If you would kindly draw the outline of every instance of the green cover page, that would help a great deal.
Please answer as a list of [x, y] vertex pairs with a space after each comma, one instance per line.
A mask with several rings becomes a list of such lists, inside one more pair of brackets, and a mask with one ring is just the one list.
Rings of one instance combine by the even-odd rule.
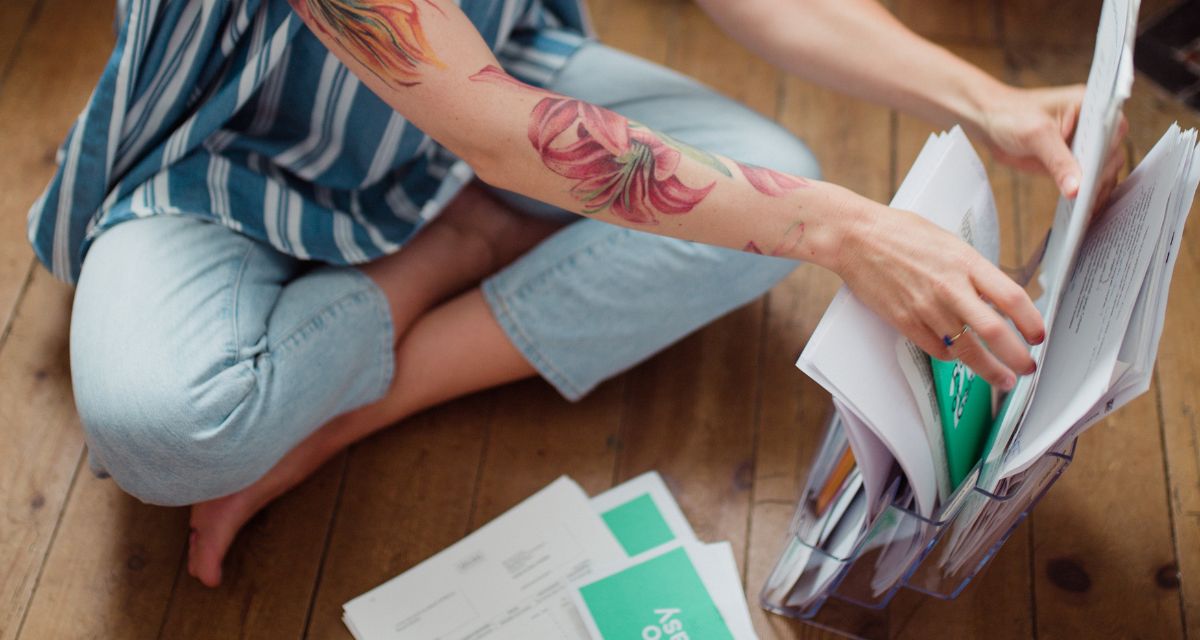
[[638, 497], [605, 512], [601, 516], [607, 526], [630, 557], [636, 556], [644, 552], [675, 540], [675, 535], [649, 493], [643, 493]]
[[934, 382], [946, 450], [951, 486], [957, 488], [980, 459], [991, 430], [991, 389], [989, 384], [960, 361], [947, 362], [931, 358]]
[[580, 588], [580, 597], [596, 629], [604, 640], [628, 640], [685, 638], [711, 640], [733, 640], [733, 635], [702, 581], [686, 549], [681, 546]]

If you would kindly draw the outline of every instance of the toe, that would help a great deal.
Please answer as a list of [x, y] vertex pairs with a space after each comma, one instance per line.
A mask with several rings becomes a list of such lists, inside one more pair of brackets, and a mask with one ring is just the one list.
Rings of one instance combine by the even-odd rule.
[[216, 587], [220, 585], [221, 579], [221, 563], [223, 554], [220, 550], [213, 548], [210, 538], [201, 532], [193, 531], [189, 551], [189, 573], [207, 587]]

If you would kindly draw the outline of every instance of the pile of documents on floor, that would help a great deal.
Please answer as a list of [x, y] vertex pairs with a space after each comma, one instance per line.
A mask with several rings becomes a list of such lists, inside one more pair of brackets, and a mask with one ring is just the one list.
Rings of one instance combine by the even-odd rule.
[[736, 561], [730, 543], [704, 544], [697, 538], [660, 476], [652, 471], [590, 499], [575, 482], [564, 476], [464, 539], [403, 574], [344, 605], [344, 622], [358, 640], [494, 640], [586, 639], [739, 640], [755, 638]]
[[[1049, 466], [1036, 464], [1050, 453], [1069, 450], [1075, 438], [1085, 429], [1148, 389], [1162, 331], [1169, 287], [1182, 233], [1200, 178], [1196, 131], [1172, 126], [1101, 208], [1095, 206], [1106, 157], [1133, 81], [1132, 53], [1138, 9], [1137, 0], [1105, 1], [1093, 61], [1071, 148], [1083, 171], [1078, 197], [1060, 200], [1041, 260], [1037, 305], [1047, 326], [1047, 339], [1031, 351], [1039, 369], [1001, 396], [960, 363], [934, 362], [844, 288], [837, 294], [796, 365], [832, 394], [837, 414], [832, 427], [843, 432], [845, 446], [829, 446], [818, 458], [799, 520], [807, 530], [793, 532], [821, 553], [845, 557], [867, 547], [868, 533], [890, 506], [935, 522], [957, 520], [938, 560], [949, 573], [990, 553], [985, 547], [1002, 538], [995, 529], [1012, 523], [991, 518], [983, 500], [963, 501], [962, 494], [1000, 495]], [[928, 141], [894, 198], [893, 207], [916, 212], [966, 240], [994, 263], [999, 255], [999, 234], [995, 206], [984, 165], [957, 127]], [[791, 550], [776, 574], [796, 579], [776, 605], [799, 608], [820, 598], [835, 579], [832, 571], [803, 571], [808, 555]], [[906, 573], [917, 552], [894, 556], [897, 566], [877, 566], [876, 590], [886, 590]]]

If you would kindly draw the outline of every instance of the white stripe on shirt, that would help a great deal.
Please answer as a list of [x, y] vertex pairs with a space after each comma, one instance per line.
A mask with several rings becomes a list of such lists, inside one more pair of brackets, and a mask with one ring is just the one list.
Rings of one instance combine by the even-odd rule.
[[393, 111], [390, 116], [365, 178], [361, 183], [362, 187], [373, 185], [385, 176], [393, 167], [400, 143], [407, 125], [407, 120], [398, 113]]
[[323, 173], [341, 156], [345, 141], [345, 135], [349, 113], [361, 84], [358, 78], [346, 70], [342, 75], [344, 81], [338, 92], [336, 108], [332, 120], [332, 130], [325, 144], [319, 146], [320, 154], [296, 172], [300, 177], [311, 180]]
[[298, 170], [297, 164], [319, 147], [328, 132], [328, 116], [331, 101], [335, 98], [334, 93], [339, 77], [343, 75], [345, 67], [339, 64], [334, 56], [330, 55], [325, 58], [319, 78], [311, 114], [308, 134], [305, 139], [279, 154], [274, 159], [275, 164]]

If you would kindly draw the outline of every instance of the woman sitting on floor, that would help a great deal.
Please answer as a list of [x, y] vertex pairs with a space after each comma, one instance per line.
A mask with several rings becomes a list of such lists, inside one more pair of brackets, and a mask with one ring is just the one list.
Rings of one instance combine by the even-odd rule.
[[[120, 7], [120, 40], [91, 100], [65, 144], [61, 168], [31, 213], [30, 237], [41, 260], [61, 279], [77, 282], [70, 339], [74, 390], [93, 465], [142, 501], [192, 507], [189, 571], [208, 586], [220, 583], [222, 557], [246, 519], [351, 443], [427, 407], [485, 388], [539, 374], [571, 400], [770, 288], [803, 260], [834, 270], [871, 307], [933, 356], [962, 359], [992, 383], [1008, 387], [1034, 367], [1026, 345], [1040, 341], [1045, 327], [1026, 293], [964, 243], [909, 212], [898, 211], [818, 179], [817, 163], [790, 132], [682, 75], [591, 40], [579, 0], [132, 0]], [[1006, 163], [1047, 171], [1067, 196], [1078, 188], [1078, 170], [1067, 145], [1082, 96], [1081, 88], [1013, 89], [906, 30], [886, 10], [867, 0], [700, 0], [713, 18], [749, 47], [796, 75], [948, 125], [958, 122]], [[947, 349], [940, 337], [966, 324], [976, 330]]]

